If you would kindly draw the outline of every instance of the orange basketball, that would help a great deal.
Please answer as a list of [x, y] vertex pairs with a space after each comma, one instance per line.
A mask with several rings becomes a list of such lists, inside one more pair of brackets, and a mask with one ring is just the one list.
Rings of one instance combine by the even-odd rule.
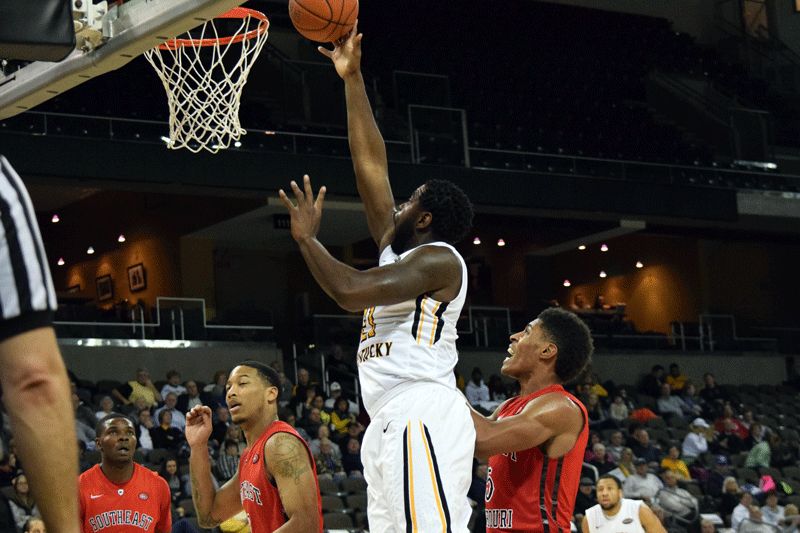
[[318, 42], [332, 42], [338, 40], [350, 31], [356, 21], [359, 7], [358, 0], [289, 0], [289, 12], [293, 24], [300, 33], [309, 39]]

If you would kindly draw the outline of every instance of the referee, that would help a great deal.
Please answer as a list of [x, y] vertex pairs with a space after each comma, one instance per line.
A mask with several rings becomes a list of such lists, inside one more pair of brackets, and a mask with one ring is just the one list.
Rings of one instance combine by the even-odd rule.
[[54, 289], [33, 207], [22, 181], [5, 158], [0, 155], [0, 386], [3, 392], [3, 401], [9, 414], [20, 460], [31, 483], [33, 495], [49, 533], [79, 533], [77, 495], [77, 449], [74, 418], [66, 369], [57, 345], [52, 319], [57, 304]]

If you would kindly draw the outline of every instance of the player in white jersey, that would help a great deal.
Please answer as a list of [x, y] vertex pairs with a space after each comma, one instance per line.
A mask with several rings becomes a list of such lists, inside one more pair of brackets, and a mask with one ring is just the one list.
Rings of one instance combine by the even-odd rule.
[[379, 267], [360, 272], [334, 259], [316, 239], [325, 191], [324, 186], [315, 201], [308, 176], [304, 176], [304, 190], [291, 182], [298, 206], [293, 205], [282, 190], [280, 194], [291, 215], [292, 233], [316, 281], [339, 305], [350, 311], [365, 310], [358, 356], [360, 379], [366, 408], [371, 418], [361, 449], [369, 493], [368, 514], [372, 532], [443, 531], [466, 533], [471, 510], [466, 495], [470, 485], [475, 433], [466, 401], [456, 388], [453, 372], [457, 359], [455, 325], [464, 303], [467, 283], [466, 265], [452, 245], [466, 235], [472, 223], [471, 203], [460, 189], [448, 181], [432, 180], [419, 187], [408, 201], [396, 208], [389, 181], [385, 145], [373, 118], [360, 69], [361, 36], [355, 27], [344, 42], [336, 44], [334, 50], [319, 49], [330, 58], [345, 83], [349, 137], [356, 178], [372, 236], [379, 247]]
[[599, 504], [587, 509], [581, 527], [582, 533], [666, 533], [665, 528], [653, 512], [643, 501], [630, 499], [622, 498], [622, 484], [619, 479], [609, 474], [600, 477], [596, 486], [596, 493]]

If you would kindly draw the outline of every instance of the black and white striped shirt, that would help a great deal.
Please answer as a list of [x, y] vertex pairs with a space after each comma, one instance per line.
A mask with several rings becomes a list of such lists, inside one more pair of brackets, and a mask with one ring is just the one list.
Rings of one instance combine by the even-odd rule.
[[57, 305], [55, 292], [33, 206], [23, 183], [4, 156], [0, 156], [0, 341], [20, 333], [42, 326], [49, 325]]

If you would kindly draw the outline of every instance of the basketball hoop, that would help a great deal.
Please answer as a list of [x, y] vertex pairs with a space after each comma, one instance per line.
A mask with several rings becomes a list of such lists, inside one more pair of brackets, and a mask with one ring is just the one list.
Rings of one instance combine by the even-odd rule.
[[[269, 23], [265, 15], [255, 10], [238, 7], [214, 19], [207, 21], [197, 30], [199, 37], [174, 38], [144, 53], [146, 57], [158, 74], [167, 92], [170, 114], [170, 136], [167, 146], [172, 149], [186, 148], [195, 153], [205, 149], [213, 153], [229, 147], [232, 141], [238, 141], [246, 131], [241, 128], [238, 115], [242, 90], [253, 63], [261, 51], [267, 39]], [[220, 37], [214, 21], [221, 19], [242, 19], [241, 24], [232, 36]], [[237, 57], [231, 46], [241, 43], [241, 56]], [[204, 53], [201, 60], [202, 48], [208, 48], [211, 54]]]

